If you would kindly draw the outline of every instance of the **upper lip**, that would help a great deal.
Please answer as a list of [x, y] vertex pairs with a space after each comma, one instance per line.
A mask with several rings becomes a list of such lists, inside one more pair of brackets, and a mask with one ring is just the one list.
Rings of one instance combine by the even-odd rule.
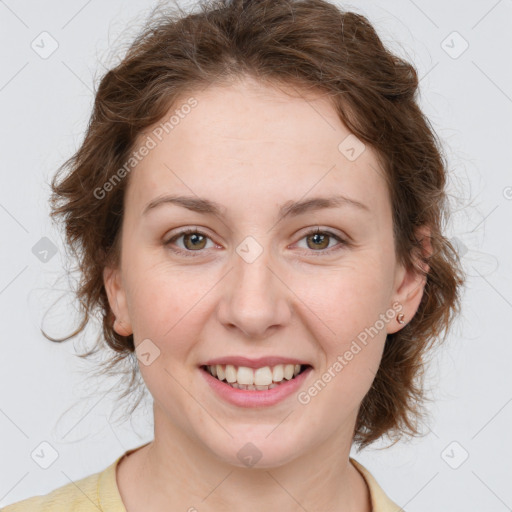
[[201, 366], [222, 365], [231, 365], [239, 367], [242, 366], [252, 368], [261, 368], [267, 366], [272, 367], [281, 364], [298, 364], [311, 366], [311, 364], [296, 358], [276, 356], [271, 356], [256, 358], [249, 358], [242, 356], [225, 356], [222, 357], [211, 359], [202, 364]]

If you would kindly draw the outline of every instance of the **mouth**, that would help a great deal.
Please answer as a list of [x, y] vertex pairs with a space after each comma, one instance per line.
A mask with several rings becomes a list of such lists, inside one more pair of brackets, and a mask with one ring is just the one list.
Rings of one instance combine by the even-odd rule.
[[245, 366], [238, 366], [227, 364], [215, 364], [213, 365], [201, 365], [200, 368], [219, 381], [236, 389], [252, 391], [265, 391], [273, 389], [293, 380], [313, 366], [308, 364], [278, 364], [274, 366], [265, 366], [257, 368], [253, 368]]

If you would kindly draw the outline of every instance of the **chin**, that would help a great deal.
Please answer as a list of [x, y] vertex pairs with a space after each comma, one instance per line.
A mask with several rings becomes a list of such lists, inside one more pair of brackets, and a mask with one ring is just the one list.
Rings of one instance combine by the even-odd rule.
[[273, 433], [272, 431], [278, 424], [269, 427], [266, 423], [259, 428], [251, 425], [250, 432], [241, 427], [237, 433], [230, 427], [229, 432], [233, 435], [232, 439], [227, 433], [219, 444], [208, 442], [207, 447], [216, 458], [229, 465], [241, 468], [268, 469], [282, 466], [292, 461], [299, 456], [297, 446], [305, 445], [282, 430], [278, 435], [279, 426]]

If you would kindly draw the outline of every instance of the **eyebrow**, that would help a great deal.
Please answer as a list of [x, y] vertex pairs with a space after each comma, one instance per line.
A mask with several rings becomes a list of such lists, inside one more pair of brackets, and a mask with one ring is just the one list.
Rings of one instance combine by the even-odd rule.
[[[289, 216], [294, 217], [305, 213], [322, 209], [350, 206], [364, 212], [370, 213], [370, 208], [366, 205], [354, 199], [341, 195], [326, 197], [316, 197], [304, 200], [296, 201], [288, 201], [280, 207], [279, 216], [281, 219]], [[225, 216], [226, 209], [219, 204], [208, 199], [192, 196], [165, 195], [157, 198], [149, 202], [145, 207], [143, 211], [143, 215], [159, 206], [166, 204], [174, 204], [198, 213], [213, 215], [220, 218]]]

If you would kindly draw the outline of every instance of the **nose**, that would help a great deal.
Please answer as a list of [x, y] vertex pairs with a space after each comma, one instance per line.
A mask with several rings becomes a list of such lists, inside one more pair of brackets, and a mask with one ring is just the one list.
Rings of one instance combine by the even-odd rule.
[[227, 329], [239, 329], [247, 338], [256, 339], [264, 339], [272, 334], [276, 329], [285, 327], [289, 322], [291, 317], [290, 299], [292, 294], [286, 286], [283, 277], [279, 275], [277, 267], [268, 256], [266, 249], [254, 260], [246, 259], [237, 253], [233, 254], [233, 269], [224, 281], [220, 303], [218, 309], [218, 318]]

